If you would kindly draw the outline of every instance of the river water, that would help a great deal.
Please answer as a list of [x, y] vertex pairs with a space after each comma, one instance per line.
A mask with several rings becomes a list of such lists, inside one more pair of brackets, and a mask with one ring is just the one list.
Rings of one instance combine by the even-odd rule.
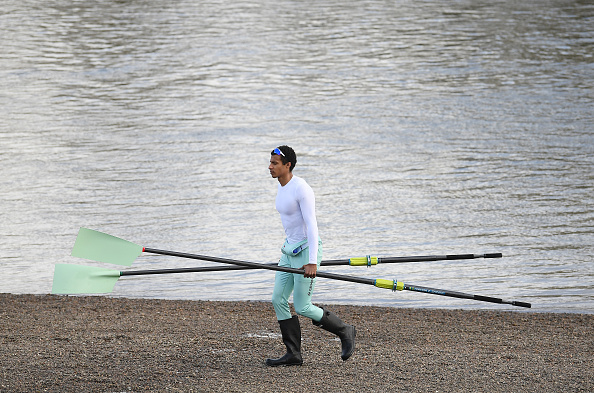
[[[504, 258], [355, 267], [327, 267], [325, 271], [362, 277], [396, 279], [406, 283], [533, 303], [533, 311], [594, 313], [594, 58], [594, 5], [589, 1], [407, 1], [281, 1], [4, 0], [0, 6], [0, 166], [0, 236], [0, 292], [49, 294], [56, 262], [115, 268], [69, 256], [80, 226], [96, 229], [149, 247], [267, 263], [277, 261], [284, 234], [274, 205], [277, 183], [267, 172], [270, 150], [284, 143], [296, 148], [299, 160], [294, 173], [306, 179], [316, 193], [318, 219], [326, 260], [371, 255], [383, 257], [395, 256], [501, 252]], [[125, 277], [118, 281], [112, 296], [178, 299], [270, 300], [274, 271], [238, 271], [151, 276]], [[319, 278], [314, 302], [407, 307], [520, 310], [513, 307], [411, 292], [399, 292]], [[210, 263], [147, 254], [139, 257], [132, 268], [165, 268], [214, 265]]]

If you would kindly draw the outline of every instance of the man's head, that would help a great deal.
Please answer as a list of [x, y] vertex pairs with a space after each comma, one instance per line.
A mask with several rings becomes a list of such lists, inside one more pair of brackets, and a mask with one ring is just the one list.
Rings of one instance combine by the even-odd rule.
[[297, 161], [296, 154], [292, 148], [288, 146], [284, 145], [276, 148], [271, 152], [271, 156], [279, 156], [284, 166], [285, 164], [290, 163], [289, 171], [292, 172], [292, 171], [296, 165]]

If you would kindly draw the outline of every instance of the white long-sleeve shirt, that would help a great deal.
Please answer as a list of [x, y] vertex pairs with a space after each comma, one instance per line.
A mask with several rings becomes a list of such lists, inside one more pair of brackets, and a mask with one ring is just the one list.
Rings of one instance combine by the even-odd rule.
[[315, 211], [315, 197], [312, 188], [300, 177], [294, 176], [284, 187], [279, 184], [276, 199], [276, 209], [280, 214], [282, 223], [285, 231], [287, 242], [293, 244], [307, 239], [309, 248], [309, 264], [317, 264], [318, 242], [319, 235]]

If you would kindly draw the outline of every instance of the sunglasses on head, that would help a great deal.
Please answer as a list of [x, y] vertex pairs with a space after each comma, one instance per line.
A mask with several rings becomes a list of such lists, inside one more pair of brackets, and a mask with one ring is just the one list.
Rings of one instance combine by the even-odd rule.
[[281, 156], [285, 157], [285, 155], [279, 148], [275, 148], [273, 151], [274, 154], [279, 155], [283, 155]]

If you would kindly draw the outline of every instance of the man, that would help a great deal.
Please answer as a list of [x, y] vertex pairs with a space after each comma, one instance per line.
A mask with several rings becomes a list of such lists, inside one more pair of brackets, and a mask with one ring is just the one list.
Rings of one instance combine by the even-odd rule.
[[304, 274], [296, 274], [277, 271], [272, 299], [273, 304], [287, 353], [278, 359], [265, 359], [268, 366], [302, 365], [301, 346], [301, 332], [298, 315], [291, 315], [288, 301], [292, 292], [295, 313], [312, 319], [313, 324], [339, 336], [342, 344], [342, 359], [346, 360], [354, 353], [355, 343], [355, 327], [344, 323], [333, 313], [312, 304], [311, 300], [314, 288], [317, 269], [322, 259], [322, 244], [318, 234], [317, 220], [315, 214], [315, 198], [312, 188], [301, 178], [292, 174], [297, 161], [295, 151], [287, 146], [279, 146], [271, 152], [269, 170], [272, 177], [277, 179], [279, 183], [276, 201], [276, 208], [280, 214], [286, 237], [283, 247], [279, 265], [303, 270]]

